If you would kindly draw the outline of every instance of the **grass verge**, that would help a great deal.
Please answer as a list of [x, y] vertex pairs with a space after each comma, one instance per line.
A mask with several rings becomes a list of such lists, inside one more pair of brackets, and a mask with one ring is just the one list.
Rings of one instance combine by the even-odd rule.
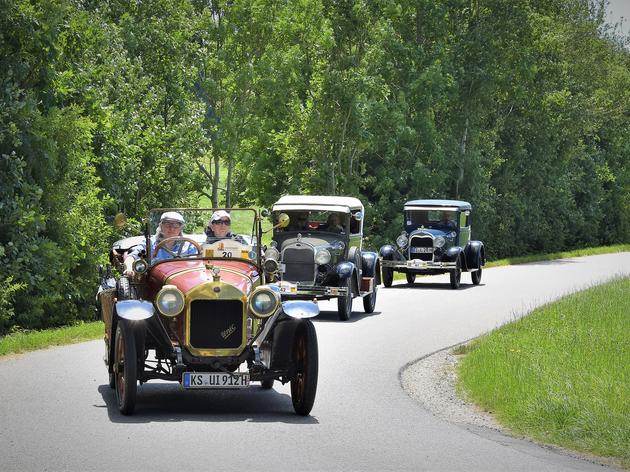
[[630, 467], [630, 306], [627, 301], [630, 290], [630, 278], [624, 278], [568, 296], [561, 300], [538, 309], [529, 315], [497, 330], [469, 345], [468, 353], [459, 364], [459, 386], [473, 401], [494, 414], [500, 422], [518, 434], [523, 434], [545, 443], [550, 443], [600, 456], [615, 458], [625, 467]]
[[96, 339], [103, 336], [104, 330], [103, 324], [100, 320], [95, 322], [83, 323], [66, 327], [37, 331], [27, 331], [17, 332], [0, 338], [0, 356], [14, 353], [18, 353], [45, 348], [52, 346], [63, 345]]

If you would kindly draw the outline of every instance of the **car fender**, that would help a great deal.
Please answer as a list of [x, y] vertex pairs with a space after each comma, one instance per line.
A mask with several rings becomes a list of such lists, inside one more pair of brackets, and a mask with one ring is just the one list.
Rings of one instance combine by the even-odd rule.
[[[442, 259], [445, 262], [455, 262], [462, 254], [462, 248], [458, 246], [452, 246], [447, 250]], [[465, 270], [465, 267], [462, 267], [463, 270]]]
[[335, 270], [340, 279], [340, 280], [344, 280], [352, 276], [356, 269], [355, 264], [349, 261], [345, 261], [336, 265]]
[[376, 252], [367, 252], [363, 251], [361, 255], [362, 261], [362, 277], [374, 277], [376, 268], [378, 264], [378, 256]]
[[382, 246], [379, 250], [379, 256], [386, 260], [394, 260], [398, 259], [398, 253], [394, 246], [390, 244]]
[[116, 303], [116, 313], [118, 317], [132, 321], [136, 321], [145, 320], [151, 317], [156, 313], [152, 303], [148, 301], [134, 300], [121, 300]]
[[483, 243], [480, 241], [469, 241], [466, 247], [465, 252], [467, 267], [469, 268], [476, 269], [482, 267], [485, 263], [485, 251]]
[[283, 302], [282, 303], [282, 308], [284, 313], [288, 316], [295, 319], [301, 319], [312, 318], [318, 315], [320, 311], [318, 305], [310, 301], [304, 300], [288, 300]]

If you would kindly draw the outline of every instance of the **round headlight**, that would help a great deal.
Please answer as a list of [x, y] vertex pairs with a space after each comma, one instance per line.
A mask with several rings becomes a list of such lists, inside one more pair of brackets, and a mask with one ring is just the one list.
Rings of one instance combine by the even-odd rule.
[[260, 287], [255, 289], [250, 298], [249, 306], [252, 313], [259, 318], [267, 318], [275, 313], [280, 304], [280, 298], [277, 293], [269, 288], [264, 287]]
[[407, 236], [403, 234], [402, 234], [397, 238], [396, 242], [399, 247], [402, 248], [406, 247], [406, 246], [408, 242]]
[[265, 259], [272, 259], [279, 260], [280, 256], [279, 251], [274, 247], [269, 247], [265, 252]]
[[325, 249], [321, 249], [316, 253], [315, 258], [315, 262], [319, 265], [324, 265], [329, 263], [331, 259], [331, 255], [329, 251]]
[[178, 315], [184, 308], [185, 301], [183, 293], [178, 288], [173, 285], [165, 285], [157, 295], [155, 303], [159, 312], [165, 316], [172, 317]]
[[266, 273], [275, 273], [278, 269], [278, 264], [277, 260], [273, 259], [266, 259], [263, 264], [263, 267]]
[[145, 260], [143, 259], [139, 259], [135, 261], [134, 260], [133, 267], [134, 272], [141, 274], [147, 271], [148, 266]]
[[439, 248], [443, 247], [445, 243], [445, 238], [441, 236], [437, 236], [434, 241], [434, 245]]

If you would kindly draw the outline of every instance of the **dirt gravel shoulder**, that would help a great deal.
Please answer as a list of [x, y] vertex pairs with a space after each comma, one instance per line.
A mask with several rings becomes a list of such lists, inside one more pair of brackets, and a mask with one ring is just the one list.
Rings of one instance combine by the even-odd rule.
[[[619, 461], [614, 458], [600, 457], [567, 449], [554, 445], [539, 443], [529, 438], [514, 434], [508, 429], [499, 424], [492, 415], [475, 404], [466, 400], [456, 392], [457, 374], [456, 368], [459, 360], [462, 356], [454, 354], [454, 349], [458, 346], [453, 346], [410, 363], [403, 367], [399, 374], [401, 384], [406, 393], [428, 411], [438, 418], [465, 428], [475, 434], [521, 449], [524, 443], [534, 444], [545, 449], [552, 450], [558, 453], [601, 465], [614, 467], [620, 470], [630, 470], [623, 468]], [[533, 453], [529, 447], [525, 446], [529, 453]]]

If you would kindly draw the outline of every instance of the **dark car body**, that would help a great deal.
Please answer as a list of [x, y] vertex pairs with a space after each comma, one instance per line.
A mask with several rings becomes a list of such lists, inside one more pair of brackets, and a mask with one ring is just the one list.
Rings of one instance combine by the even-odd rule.
[[[208, 244], [204, 242], [203, 226], [214, 209], [152, 209], [152, 215], [165, 211], [177, 211], [187, 215], [185, 231], [189, 233], [176, 238], [196, 243], [200, 250], [194, 255], [156, 260], [150, 250], [144, 251], [134, 266], [137, 271], [134, 276], [113, 278], [111, 267], [104, 273], [97, 296], [99, 310], [105, 325], [105, 361], [110, 377], [110, 387], [115, 388], [119, 409], [124, 414], [131, 414], [135, 410], [137, 385], [153, 379], [177, 381], [186, 389], [201, 388], [247, 388], [252, 381], [260, 381], [263, 388], [271, 388], [274, 381], [290, 382], [294, 409], [299, 414], [308, 415], [313, 405], [317, 383], [317, 341], [314, 326], [309, 319], [320, 312], [313, 302], [282, 302], [277, 284], [268, 284], [262, 269], [264, 258], [261, 248], [241, 241], [260, 241], [260, 215], [253, 209], [230, 210], [234, 221], [238, 212], [251, 220], [252, 233], [242, 240], [225, 239]], [[146, 240], [146, 247], [150, 247], [151, 221], [155, 221], [154, 216], [148, 216], [144, 236], [127, 238], [114, 243], [109, 259], [121, 273], [124, 259], [132, 249]]]
[[380, 276], [378, 253], [362, 250], [364, 208], [360, 200], [352, 197], [320, 196], [288, 196], [281, 197], [273, 206], [272, 215], [275, 222], [272, 247], [266, 251], [267, 258], [274, 257], [278, 265], [269, 268], [269, 274], [283, 285], [283, 299], [324, 299], [337, 298], [339, 318], [344, 321], [350, 319], [353, 297], [363, 297], [365, 313], [373, 313]]
[[413, 283], [417, 274], [423, 275], [449, 273], [451, 288], [459, 288], [462, 271], [471, 272], [473, 284], [480, 284], [482, 268], [485, 263], [485, 248], [481, 241], [471, 240], [471, 220], [472, 206], [468, 202], [456, 200], [411, 200], [404, 204], [404, 230], [397, 240], [396, 244], [382, 246], [379, 251], [384, 284], [387, 288], [392, 284], [394, 272], [406, 273], [408, 283]]

